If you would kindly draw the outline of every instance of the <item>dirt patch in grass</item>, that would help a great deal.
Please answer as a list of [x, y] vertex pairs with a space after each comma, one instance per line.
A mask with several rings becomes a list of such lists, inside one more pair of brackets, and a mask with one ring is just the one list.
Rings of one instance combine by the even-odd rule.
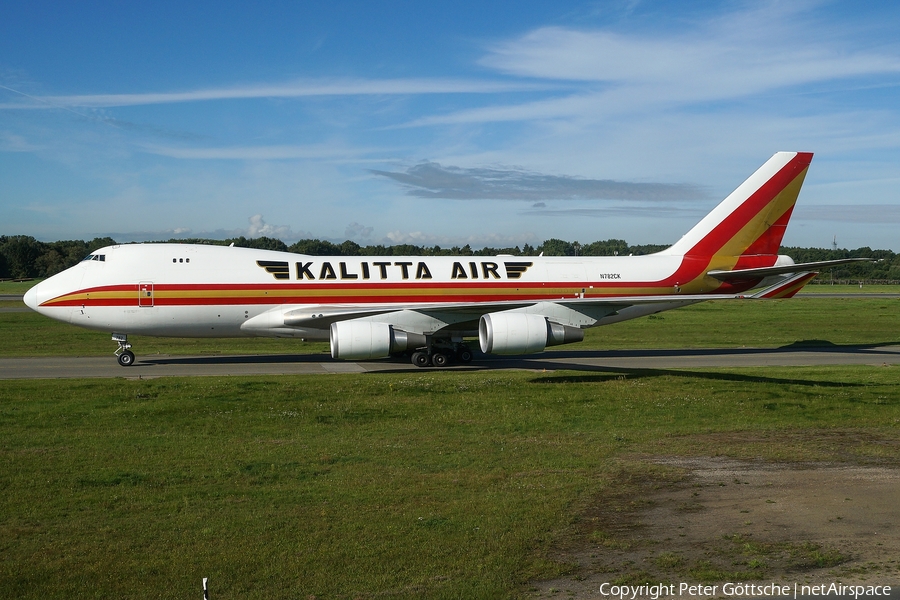
[[532, 582], [527, 589], [531, 597], [599, 598], [601, 584], [703, 583], [713, 585], [728, 582], [776, 582], [782, 585], [832, 583], [898, 586], [900, 575], [900, 470], [896, 464], [865, 465], [828, 462], [778, 463], [703, 457], [682, 458], [654, 457], [627, 465], [606, 488], [610, 491], [592, 502], [553, 552], [552, 560], [571, 566], [568, 575], [551, 581]]

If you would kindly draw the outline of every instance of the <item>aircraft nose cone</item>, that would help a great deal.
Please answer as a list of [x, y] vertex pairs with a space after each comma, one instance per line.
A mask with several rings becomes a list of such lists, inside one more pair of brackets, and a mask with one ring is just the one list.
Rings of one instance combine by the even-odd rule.
[[33, 310], [37, 310], [38, 305], [37, 296], [37, 285], [32, 287], [25, 293], [24, 298], [24, 302], [27, 306]]

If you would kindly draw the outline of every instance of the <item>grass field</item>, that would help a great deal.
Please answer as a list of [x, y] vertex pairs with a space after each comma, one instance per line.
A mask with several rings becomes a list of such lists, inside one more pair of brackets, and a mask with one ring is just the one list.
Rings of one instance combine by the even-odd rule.
[[885, 294], [896, 294], [900, 293], [900, 285], [832, 285], [825, 282], [806, 286], [802, 289], [801, 294], [823, 293], [836, 294], [851, 294], [855, 293], [872, 294], [882, 293]]
[[[692, 348], [731, 347], [778, 347], [793, 344], [887, 344], [900, 342], [900, 298], [825, 298], [805, 297], [785, 300], [765, 301], [754, 300], [712, 301], [639, 319], [587, 330], [584, 342], [554, 349]], [[31, 311], [0, 314], [0, 356], [95, 355], [111, 355], [116, 347], [108, 334], [90, 331], [54, 321]], [[328, 343], [306, 343], [295, 340], [248, 338], [222, 340], [155, 338], [143, 336], [128, 336], [138, 357], [159, 354], [251, 354], [328, 353]], [[1, 306], [9, 306], [16, 303], [5, 302]]]
[[15, 281], [11, 281], [0, 281], [0, 294], [9, 295], [17, 294], [18, 295], [24, 295], [25, 292], [33, 286], [37, 284], [40, 280]]
[[[650, 468], [639, 457], [655, 455], [719, 455], [763, 459], [898, 462], [892, 445], [900, 426], [900, 372], [895, 368], [828, 368], [685, 371], [638, 371], [608, 374], [424, 372], [420, 374], [236, 378], [164, 379], [148, 381], [5, 381], [0, 389], [0, 555], [0, 590], [9, 598], [197, 598], [201, 577], [210, 577], [214, 598], [504, 598], [527, 594], [529, 581], [555, 576], [573, 568], [552, 559], [548, 549], [573, 526], [586, 503], [622, 489], [622, 473], [640, 474]], [[836, 444], [834, 433], [853, 432], [851, 444]]]
[[[897, 465], [900, 461], [900, 371], [894, 366], [702, 370], [636, 370], [605, 373], [462, 372], [133, 380], [2, 381], [0, 392], [0, 598], [198, 598], [201, 578], [210, 577], [212, 598], [511, 598], [529, 595], [530, 583], [574, 570], [552, 550], [576, 529], [587, 506], [628, 495], [631, 483], [650, 477], [678, 478], [678, 472], [646, 462], [651, 456], [714, 456], [783, 461], [824, 461]], [[769, 302], [713, 302], [590, 331], [585, 343], [565, 349], [773, 346], [792, 344], [883, 344], [900, 342], [900, 300], [800, 298]], [[28, 312], [0, 313], [0, 355], [106, 354], [115, 349], [107, 334], [83, 331]], [[137, 353], [324, 352], [328, 346], [285, 340], [179, 340], [135, 338]], [[729, 574], [743, 578], [752, 565], [734, 563]], [[680, 565], [687, 579], [704, 565]], [[640, 575], [622, 573], [623, 581], [638, 583]]]

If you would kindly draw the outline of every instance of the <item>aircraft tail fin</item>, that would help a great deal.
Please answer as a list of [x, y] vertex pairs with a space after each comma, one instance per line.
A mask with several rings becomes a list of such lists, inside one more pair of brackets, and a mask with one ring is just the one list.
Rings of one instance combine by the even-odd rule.
[[706, 262], [709, 269], [729, 270], [768, 267], [775, 265], [783, 236], [813, 155], [805, 152], [779, 152], [772, 157], [675, 244], [661, 253], [681, 255], [689, 259]]

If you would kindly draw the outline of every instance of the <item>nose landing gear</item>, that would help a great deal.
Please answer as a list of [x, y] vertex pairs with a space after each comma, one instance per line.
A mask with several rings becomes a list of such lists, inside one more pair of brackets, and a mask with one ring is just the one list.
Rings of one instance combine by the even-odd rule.
[[129, 349], [133, 346], [127, 342], [127, 335], [112, 333], [112, 341], [118, 342], [118, 348], [115, 352], [115, 355], [119, 364], [124, 367], [132, 366], [135, 360], [135, 354]]

